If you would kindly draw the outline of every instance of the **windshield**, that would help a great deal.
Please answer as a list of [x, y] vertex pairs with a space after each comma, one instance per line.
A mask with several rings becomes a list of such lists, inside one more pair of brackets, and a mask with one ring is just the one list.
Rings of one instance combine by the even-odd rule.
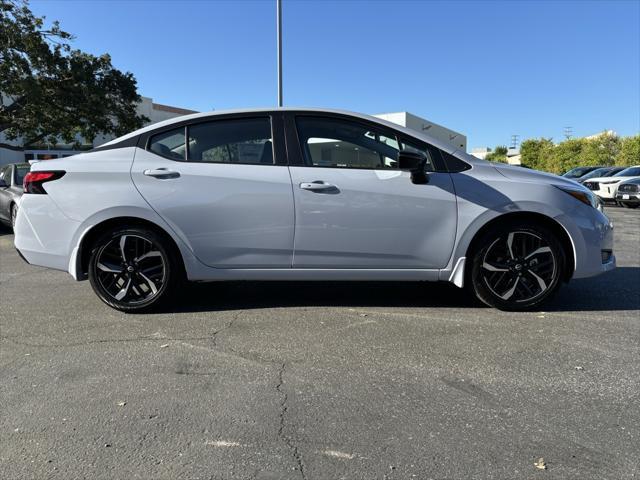
[[598, 167], [577, 167], [571, 170], [570, 170], [563, 175], [564, 177], [569, 178], [578, 178], [593, 170]]
[[31, 167], [27, 165], [25, 166], [17, 166], [15, 170], [15, 181], [16, 185], [21, 185], [23, 184], [24, 176], [29, 172], [30, 168]]
[[623, 168], [613, 168], [605, 174], [604, 173], [603, 177], [609, 177], [615, 175], [625, 169]]
[[618, 177], [619, 176], [640, 176], [640, 167], [630, 167], [625, 169], [614, 175], [614, 176]]
[[586, 174], [579, 178], [582, 180], [593, 178], [596, 177], [601, 177], [606, 175], [610, 169], [608, 168], [598, 168]]

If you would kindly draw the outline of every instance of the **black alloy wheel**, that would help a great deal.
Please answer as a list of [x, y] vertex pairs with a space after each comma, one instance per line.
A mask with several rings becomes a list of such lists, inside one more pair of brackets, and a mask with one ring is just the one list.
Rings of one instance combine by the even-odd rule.
[[561, 244], [553, 232], [541, 226], [512, 225], [487, 234], [480, 242], [474, 257], [471, 272], [471, 285], [476, 296], [487, 305], [505, 310], [525, 310], [534, 307], [550, 297], [558, 289], [565, 267], [565, 254]]
[[173, 291], [180, 272], [176, 260], [179, 255], [172, 254], [171, 244], [163, 237], [150, 230], [139, 228], [115, 230], [100, 238], [94, 245], [89, 264], [89, 279], [94, 290], [103, 302], [116, 309], [128, 312], [147, 310], [157, 307], [166, 300]]

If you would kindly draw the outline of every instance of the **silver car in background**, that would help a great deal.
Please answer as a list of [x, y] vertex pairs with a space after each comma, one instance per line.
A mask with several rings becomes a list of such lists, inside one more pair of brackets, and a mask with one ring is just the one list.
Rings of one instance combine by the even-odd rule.
[[30, 164], [24, 163], [22, 164], [9, 164], [0, 167], [0, 222], [13, 228], [16, 220], [19, 203], [23, 192], [23, 180], [30, 168]]
[[553, 175], [480, 160], [426, 135], [370, 116], [334, 110], [284, 108], [193, 114], [145, 127], [84, 154], [35, 164], [25, 179], [25, 191], [17, 217], [15, 247], [29, 263], [68, 271], [77, 280], [88, 278], [95, 292], [107, 305], [128, 312], [158, 307], [177, 291], [182, 281], [269, 280], [336, 280], [447, 281], [468, 290], [485, 304], [510, 311], [533, 308], [549, 298], [565, 280], [597, 275], [615, 267], [612, 226], [592, 192], [573, 181]]

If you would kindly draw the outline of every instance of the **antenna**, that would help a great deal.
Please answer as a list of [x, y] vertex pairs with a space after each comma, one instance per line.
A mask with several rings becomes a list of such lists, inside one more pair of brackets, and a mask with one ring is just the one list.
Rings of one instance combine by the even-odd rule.
[[511, 149], [517, 149], [519, 141], [520, 136], [516, 134], [512, 134], [511, 137]]

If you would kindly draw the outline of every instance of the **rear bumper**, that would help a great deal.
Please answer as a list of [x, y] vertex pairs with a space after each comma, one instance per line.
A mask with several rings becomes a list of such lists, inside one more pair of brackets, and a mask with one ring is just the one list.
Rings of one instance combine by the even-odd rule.
[[23, 195], [14, 230], [15, 236], [14, 244], [21, 257], [30, 264], [59, 270], [68, 271], [70, 254], [73, 237], [80, 223], [70, 219], [63, 214], [48, 195], [34, 195], [26, 194]]
[[16, 251], [21, 259], [26, 263], [29, 264], [28, 260], [27, 260], [21, 252], [16, 247]]

